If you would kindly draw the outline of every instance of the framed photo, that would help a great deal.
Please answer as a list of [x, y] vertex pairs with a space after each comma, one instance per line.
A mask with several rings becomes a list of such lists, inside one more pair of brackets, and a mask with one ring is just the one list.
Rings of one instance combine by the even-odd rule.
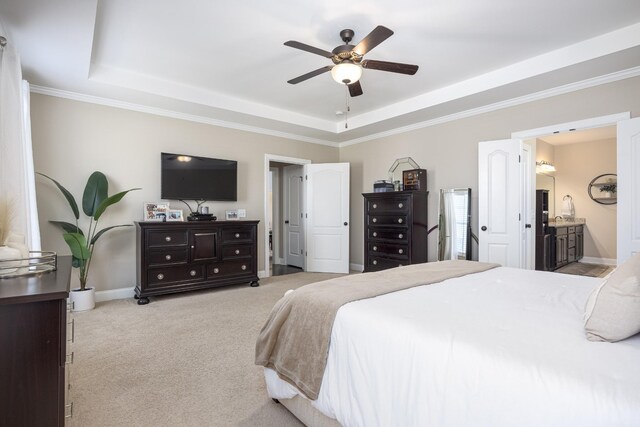
[[143, 209], [143, 221], [156, 222], [164, 222], [166, 219], [167, 213], [169, 210], [169, 203], [151, 203], [145, 202]]
[[226, 220], [238, 220], [238, 211], [236, 210], [230, 210], [226, 211]]
[[168, 210], [166, 217], [166, 221], [169, 222], [180, 222], [184, 221], [183, 215], [183, 211], [181, 210]]

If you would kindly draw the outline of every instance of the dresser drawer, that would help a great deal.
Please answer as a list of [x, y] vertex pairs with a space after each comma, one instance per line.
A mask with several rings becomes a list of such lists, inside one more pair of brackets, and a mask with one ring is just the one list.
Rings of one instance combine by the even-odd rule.
[[242, 275], [255, 275], [252, 260], [230, 260], [223, 263], [208, 264], [207, 269], [207, 277], [211, 278]]
[[251, 257], [254, 251], [253, 252], [254, 245], [227, 245], [222, 247], [222, 256], [224, 260], [232, 259], [237, 258], [242, 258]]
[[192, 265], [190, 266], [182, 266], [158, 268], [149, 269], [147, 272], [147, 283], [149, 287], [161, 287], [183, 282], [199, 280], [204, 279], [204, 265]]
[[149, 230], [147, 233], [147, 246], [150, 247], [178, 246], [187, 245], [188, 241], [188, 234], [186, 230]]
[[569, 226], [568, 229], [568, 233], [575, 233], [576, 227], [574, 226]]
[[369, 239], [376, 240], [387, 240], [400, 242], [404, 243], [408, 242], [408, 235], [409, 233], [407, 227], [395, 229], [387, 229], [375, 227], [369, 227], [367, 232]]
[[408, 259], [408, 245], [404, 244], [391, 244], [376, 242], [368, 242], [368, 250], [371, 255], [374, 256], [378, 254], [385, 256], [392, 257], [400, 259]]
[[398, 267], [410, 264], [408, 261], [388, 258], [383, 257], [369, 256], [368, 259], [367, 271], [373, 271], [386, 269], [391, 268]]
[[368, 215], [368, 220], [367, 224], [370, 226], [374, 226], [376, 225], [381, 226], [398, 225], [403, 226], [407, 224], [407, 215]]
[[185, 264], [188, 260], [188, 247], [179, 248], [167, 247], [162, 249], [156, 249], [150, 250], [147, 256], [147, 266], [157, 266], [166, 265]]
[[574, 234], [569, 234], [568, 237], [568, 248], [575, 248], [576, 239], [576, 235]]
[[223, 243], [240, 242], [253, 242], [253, 228], [239, 227], [237, 228], [227, 228], [223, 229], [222, 234], [222, 239]]
[[366, 209], [370, 214], [374, 214], [379, 212], [388, 213], [392, 212], [403, 213], [409, 212], [410, 202], [409, 198], [405, 197], [399, 197], [395, 198], [391, 198], [379, 199], [367, 200], [367, 204]]

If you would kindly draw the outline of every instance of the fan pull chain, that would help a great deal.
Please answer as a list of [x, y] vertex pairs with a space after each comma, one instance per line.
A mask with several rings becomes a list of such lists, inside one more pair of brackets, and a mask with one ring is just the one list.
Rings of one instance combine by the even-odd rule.
[[345, 90], [346, 88], [345, 95], [345, 102], [346, 106], [345, 111], [345, 129], [348, 129], [348, 114], [350, 111], [349, 98], [350, 98], [349, 94], [349, 90], [348, 85], [345, 84]]

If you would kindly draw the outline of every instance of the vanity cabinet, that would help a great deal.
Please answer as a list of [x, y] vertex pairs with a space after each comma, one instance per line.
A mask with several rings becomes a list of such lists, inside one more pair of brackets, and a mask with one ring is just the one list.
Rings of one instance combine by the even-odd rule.
[[136, 222], [137, 260], [137, 281], [135, 292], [140, 305], [148, 303], [148, 296], [243, 283], [249, 283], [253, 286], [258, 286], [257, 265], [257, 225], [259, 221], [212, 221], [208, 222]]
[[427, 201], [428, 191], [398, 191], [396, 192], [370, 193], [364, 193], [364, 247], [365, 253], [364, 272], [377, 271], [410, 264], [427, 262]]
[[557, 225], [550, 228], [552, 243], [552, 260], [555, 260], [554, 269], [559, 268], [572, 262], [578, 261], [583, 258], [584, 250], [584, 225]]

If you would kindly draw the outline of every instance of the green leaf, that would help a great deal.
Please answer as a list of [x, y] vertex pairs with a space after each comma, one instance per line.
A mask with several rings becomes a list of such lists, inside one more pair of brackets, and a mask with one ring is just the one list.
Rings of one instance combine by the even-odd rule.
[[53, 224], [61, 227], [65, 232], [70, 233], [78, 233], [83, 235], [84, 234], [82, 230], [74, 224], [62, 221], [58, 221], [50, 220], [49, 222]]
[[136, 190], [140, 190], [140, 188], [132, 188], [134, 189], [127, 190], [116, 194], [105, 199], [96, 210], [93, 216], [96, 221], [97, 221], [107, 208], [112, 205], [119, 202], [128, 192]]
[[72, 267], [76, 268], [80, 268], [83, 267], [85, 263], [84, 260], [79, 259], [74, 256], [72, 256]]
[[59, 189], [63, 194], [68, 202], [68, 203], [72, 210], [76, 219], [79, 219], [79, 210], [76, 202], [72, 194], [68, 190], [55, 180], [48, 176], [41, 173], [37, 173], [40, 175], [52, 181]]
[[85, 237], [79, 233], [65, 233], [63, 237], [65, 241], [68, 245], [71, 250], [73, 257], [77, 258], [80, 260], [85, 261], [90, 258], [90, 254]]
[[106, 177], [103, 173], [96, 171], [91, 174], [88, 180], [83, 195], [82, 204], [84, 213], [88, 216], [93, 216], [99, 206], [108, 196], [108, 182]]
[[127, 224], [123, 225], [119, 225], [107, 227], [101, 230], [97, 233], [94, 236], [91, 240], [91, 244], [95, 244], [95, 243], [98, 239], [101, 236], [106, 232], [114, 228], [123, 227], [128, 227], [132, 225], [130, 224]]

